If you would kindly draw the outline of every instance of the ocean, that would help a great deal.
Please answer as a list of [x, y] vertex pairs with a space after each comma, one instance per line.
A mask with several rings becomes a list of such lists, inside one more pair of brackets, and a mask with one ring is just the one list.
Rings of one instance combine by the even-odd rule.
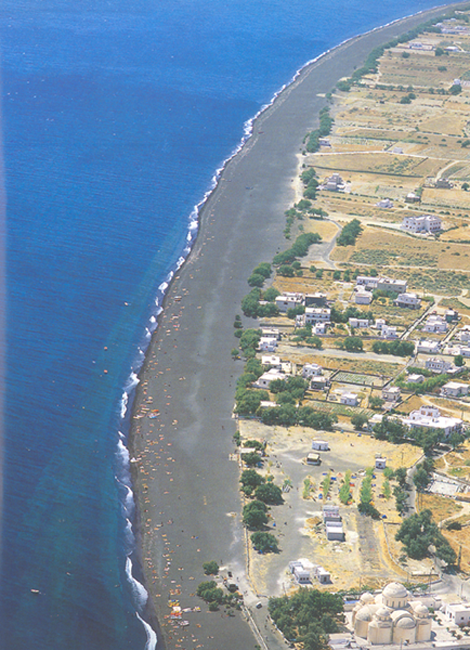
[[156, 636], [145, 621], [146, 594], [133, 553], [133, 497], [126, 444], [130, 399], [152, 330], [156, 327], [163, 294], [174, 269], [188, 253], [198, 223], [195, 208], [213, 187], [216, 173], [249, 131], [248, 122], [306, 62], [354, 35], [435, 5], [432, 0], [315, 0], [79, 0], [4, 0], [0, 3], [1, 141], [6, 199], [6, 362], [3, 446], [3, 500], [1, 514], [0, 650], [152, 650]]

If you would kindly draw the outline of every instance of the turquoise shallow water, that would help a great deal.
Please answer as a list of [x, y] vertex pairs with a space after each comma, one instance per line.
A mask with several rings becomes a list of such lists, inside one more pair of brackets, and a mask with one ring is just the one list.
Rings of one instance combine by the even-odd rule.
[[[214, 173], [242, 140], [246, 123], [305, 62], [349, 37], [389, 21], [434, 6], [432, 1], [380, 0], [373, 4], [358, 1], [261, 0], [255, 3], [241, 0], [139, 0], [3, 0], [0, 7], [3, 144], [7, 206], [7, 373], [1, 591], [1, 650], [46, 649], [91, 650], [145, 648], [148, 636], [135, 611], [145, 616], [145, 592], [131, 574], [133, 500], [126, 468], [126, 404], [158, 311], [159, 288], [187, 246], [190, 213], [212, 185]], [[140, 574], [134, 561], [133, 576]]]

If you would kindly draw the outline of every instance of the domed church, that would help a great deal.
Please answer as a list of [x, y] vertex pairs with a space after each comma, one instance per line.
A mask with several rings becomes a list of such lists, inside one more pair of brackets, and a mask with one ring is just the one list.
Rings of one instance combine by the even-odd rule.
[[375, 596], [369, 593], [364, 593], [353, 610], [352, 619], [356, 636], [366, 639], [371, 645], [411, 643], [416, 643], [429, 641], [431, 637], [431, 618], [428, 608], [419, 600], [413, 601], [410, 594], [402, 584], [393, 582], [387, 585], [379, 595]]

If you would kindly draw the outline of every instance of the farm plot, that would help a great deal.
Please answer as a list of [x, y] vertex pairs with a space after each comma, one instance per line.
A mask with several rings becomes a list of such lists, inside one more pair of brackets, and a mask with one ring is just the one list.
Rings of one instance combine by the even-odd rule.
[[340, 371], [334, 378], [335, 381], [341, 383], [346, 383], [370, 387], [382, 387], [391, 377], [378, 376], [356, 373]]

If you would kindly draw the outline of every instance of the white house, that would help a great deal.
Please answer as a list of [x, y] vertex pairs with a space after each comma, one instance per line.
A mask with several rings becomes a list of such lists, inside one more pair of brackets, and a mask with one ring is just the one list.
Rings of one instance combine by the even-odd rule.
[[337, 522], [331, 521], [332, 522], [327, 522], [325, 527], [326, 529], [327, 541], [344, 541], [344, 535], [343, 526], [341, 522]]
[[318, 453], [309, 453], [306, 460], [307, 464], [312, 465], [320, 465], [321, 463], [321, 459]]
[[382, 399], [388, 402], [398, 402], [401, 396], [401, 392], [400, 388], [395, 386], [391, 386], [383, 389], [382, 392]]
[[407, 280], [401, 280], [385, 277], [380, 277], [377, 286], [377, 290], [389, 291], [398, 293], [402, 293], [406, 292], [407, 288]]
[[418, 309], [421, 304], [421, 299], [417, 297], [416, 293], [408, 293], [404, 292], [406, 293], [399, 294], [396, 300], [394, 301], [397, 306], [404, 308]]
[[420, 352], [428, 354], [436, 354], [440, 350], [441, 344], [438, 340], [430, 340], [424, 339], [417, 342], [416, 347], [417, 352]]
[[340, 521], [341, 517], [339, 511], [339, 506], [335, 505], [324, 505], [322, 513], [324, 522], [333, 521]]
[[434, 333], [445, 333], [448, 328], [448, 324], [445, 319], [441, 316], [436, 314], [431, 314], [428, 318], [423, 328], [423, 332]]
[[329, 446], [328, 442], [319, 440], [316, 440], [312, 441], [312, 449], [318, 451], [329, 451]]
[[427, 359], [425, 363], [425, 368], [435, 373], [446, 373], [454, 370], [454, 365], [450, 362], [438, 357], [432, 357]]
[[320, 567], [319, 565], [315, 567], [314, 572], [314, 576], [317, 581], [321, 584], [327, 584], [331, 582], [331, 578], [330, 573], [321, 566]]
[[286, 313], [289, 309], [294, 308], [302, 304], [304, 299], [304, 295], [300, 293], [287, 292], [282, 295], [275, 297], [275, 303], [281, 313]]
[[383, 329], [381, 328], [386, 325], [386, 323], [385, 319], [379, 318], [378, 317], [375, 321], [374, 328], [379, 330]]
[[306, 294], [304, 298], [304, 303], [305, 307], [315, 306], [316, 307], [322, 307], [326, 306], [327, 300], [327, 294], [319, 292], [316, 292], [312, 294]]
[[289, 563], [289, 568], [295, 579], [298, 584], [308, 584], [311, 582], [310, 573], [310, 567], [304, 566], [304, 563], [301, 561], [294, 561]]
[[253, 383], [253, 387], [258, 388], [265, 389], [269, 389], [271, 382], [275, 380], [287, 378], [285, 374], [273, 368], [266, 372], [261, 375], [256, 382]]
[[442, 396], [447, 397], [452, 397], [456, 398], [468, 395], [468, 391], [469, 387], [468, 385], [460, 382], [452, 381], [448, 382], [442, 387], [441, 392]]
[[349, 318], [348, 322], [350, 327], [355, 328], [368, 328], [370, 325], [370, 321], [367, 319], [356, 318], [352, 317], [353, 318]]
[[407, 417], [403, 418], [403, 423], [410, 428], [420, 428], [439, 429], [443, 431], [446, 436], [449, 436], [453, 431], [460, 432], [463, 424], [462, 420], [458, 418], [442, 416], [439, 409], [437, 407], [426, 405], [422, 405], [419, 410], [412, 411]]
[[421, 201], [420, 196], [419, 196], [413, 192], [411, 192], [406, 195], [405, 200], [406, 203], [416, 203]]
[[277, 348], [277, 340], [273, 338], [271, 338], [261, 337], [259, 341], [259, 350], [263, 352], [275, 352]]
[[350, 406], [357, 406], [359, 402], [357, 394], [350, 392], [343, 392], [339, 401], [343, 404]]
[[313, 390], [324, 390], [328, 387], [328, 383], [329, 383], [327, 378], [323, 376], [313, 376], [310, 381], [310, 389]]
[[395, 339], [398, 338], [397, 328], [394, 326], [390, 326], [384, 325], [381, 329], [380, 334], [381, 338], [391, 339]]
[[446, 605], [445, 613], [449, 620], [456, 625], [462, 626], [466, 626], [470, 621], [470, 606], [465, 603], [452, 603]]
[[281, 337], [279, 329], [275, 328], [261, 328], [261, 333], [263, 337], [268, 338], [274, 338], [279, 341]]
[[366, 276], [362, 276], [358, 275], [356, 279], [356, 290], [358, 290], [357, 287], [362, 287], [368, 290], [372, 289], [376, 289], [378, 285], [379, 279], [378, 277]]
[[367, 305], [371, 303], [373, 298], [373, 294], [371, 292], [363, 290], [364, 291], [359, 291], [355, 293], [355, 303], [358, 304], [363, 304]]
[[261, 362], [263, 366], [270, 366], [279, 370], [281, 369], [281, 360], [279, 356], [271, 355], [262, 355]]
[[388, 198], [384, 199], [383, 199], [376, 203], [376, 206], [380, 208], [389, 209], [393, 207], [393, 202]]
[[345, 184], [339, 173], [333, 173], [327, 180], [323, 186], [323, 189], [330, 191], [344, 191]]
[[322, 367], [320, 365], [313, 363], [308, 363], [303, 366], [302, 371], [302, 376], [304, 379], [308, 379], [314, 376], [318, 375], [322, 375], [323, 371]]
[[375, 468], [380, 470], [384, 470], [386, 467], [387, 459], [383, 457], [376, 457], [375, 462]]
[[422, 374], [412, 373], [414, 374], [409, 374], [407, 378], [407, 383], [421, 383], [424, 381], [424, 377]]
[[305, 309], [304, 320], [304, 324], [315, 324], [321, 322], [326, 323], [330, 323], [331, 309], [327, 308], [308, 307]]
[[312, 335], [318, 336], [327, 334], [327, 327], [328, 323], [324, 322], [316, 322], [312, 327]]
[[433, 234], [440, 231], [442, 228], [442, 222], [440, 218], [433, 215], [423, 215], [418, 217], [412, 216], [408, 216], [404, 218], [401, 225], [401, 229], [407, 232], [416, 233], [428, 233]]
[[466, 342], [470, 341], [470, 326], [468, 325], [467, 325], [463, 327], [458, 331], [457, 336], [458, 340], [465, 342]]

